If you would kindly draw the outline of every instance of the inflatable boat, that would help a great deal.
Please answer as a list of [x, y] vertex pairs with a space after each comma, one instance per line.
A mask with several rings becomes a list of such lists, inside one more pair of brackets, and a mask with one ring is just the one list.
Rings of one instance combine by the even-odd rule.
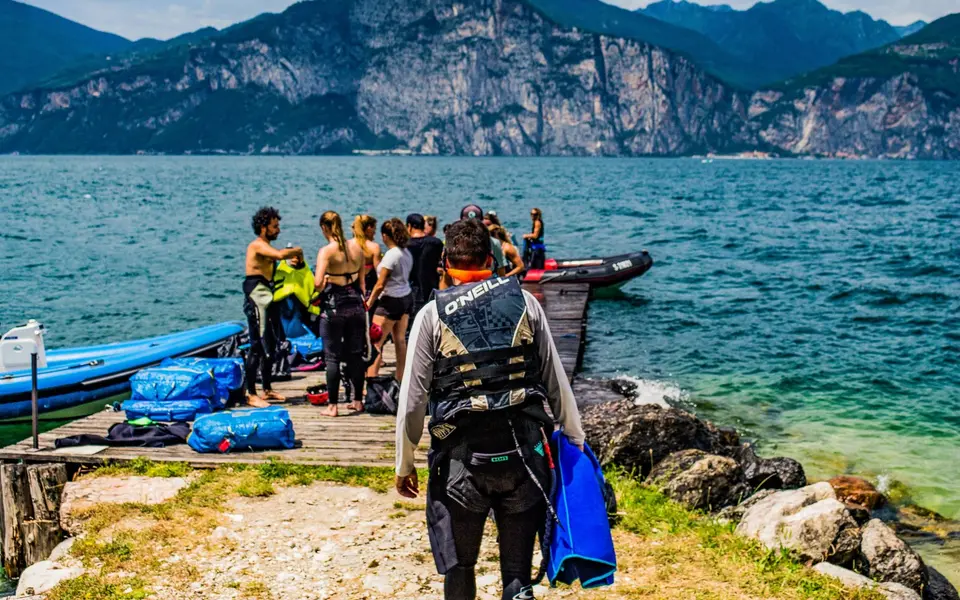
[[548, 259], [545, 263], [545, 268], [541, 270], [528, 270], [522, 282], [543, 284], [560, 283], [587, 283], [593, 288], [617, 287], [647, 272], [653, 265], [653, 260], [646, 251], [612, 257], [562, 260]]
[[129, 392], [129, 378], [143, 368], [156, 365], [168, 358], [216, 354], [217, 349], [243, 332], [246, 328], [238, 322], [228, 322], [173, 334], [140, 340], [88, 347], [45, 351], [43, 345], [43, 324], [32, 321], [25, 326], [14, 329], [0, 338], [0, 422], [11, 422], [31, 418], [31, 386], [30, 352], [38, 353], [38, 382], [39, 412], [47, 418], [69, 418], [83, 415], [82, 407], [87, 406], [87, 414], [103, 406], [90, 407], [91, 403]]

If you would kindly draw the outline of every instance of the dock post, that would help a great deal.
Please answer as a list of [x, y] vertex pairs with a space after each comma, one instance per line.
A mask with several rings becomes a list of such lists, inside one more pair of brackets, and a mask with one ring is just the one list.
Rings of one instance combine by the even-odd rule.
[[32, 418], [32, 442], [34, 451], [39, 449], [38, 434], [38, 354], [35, 348], [31, 355], [31, 396]]

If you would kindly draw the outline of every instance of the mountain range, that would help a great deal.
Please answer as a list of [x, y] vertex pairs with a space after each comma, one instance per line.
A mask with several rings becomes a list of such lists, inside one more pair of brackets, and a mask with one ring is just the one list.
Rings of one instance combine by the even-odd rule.
[[[718, 42], [702, 32], [591, 0], [319, 0], [299, 2], [280, 15], [267, 14], [221, 31], [203, 30], [166, 42], [150, 40], [131, 43], [108, 57], [86, 58], [15, 93], [0, 97], [0, 152], [63, 153], [267, 153], [306, 154], [380, 150], [469, 155], [672, 155], [759, 150], [789, 155], [960, 158], [959, 92], [956, 88], [959, 43], [952, 37], [958, 23], [949, 16], [903, 39], [887, 24], [862, 15], [842, 15], [845, 25], [871, 35], [837, 35], [830, 52], [849, 52], [853, 43], [877, 44], [879, 37], [893, 35], [894, 42], [755, 91], [761, 70], [735, 42]], [[772, 5], [837, 17], [811, 0], [779, 0]], [[799, 25], [808, 21], [796, 19], [795, 39], [820, 40]], [[721, 8], [707, 12], [742, 19], [747, 12]]]
[[831, 65], [842, 58], [886, 45], [900, 39], [902, 35], [886, 21], [875, 20], [865, 13], [858, 11], [845, 14], [828, 8], [816, 0], [779, 0], [758, 3], [748, 10], [739, 11], [726, 6], [705, 6], [682, 0], [662, 0], [640, 10], [643, 14], [671, 24], [701, 33], [742, 63], [750, 66], [752, 81], [760, 86], [775, 83], [815, 69]]
[[0, 0], [0, 94], [10, 92], [49, 76], [62, 69], [81, 60], [85, 57], [101, 55], [123, 50], [133, 43], [119, 36], [95, 30], [41, 9], [12, 0]]

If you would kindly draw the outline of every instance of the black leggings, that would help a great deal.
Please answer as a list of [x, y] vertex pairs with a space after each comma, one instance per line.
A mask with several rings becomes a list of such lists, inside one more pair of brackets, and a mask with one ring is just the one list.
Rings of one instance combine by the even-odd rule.
[[353, 298], [341, 294], [340, 302], [335, 309], [329, 309], [324, 312], [322, 325], [329, 403], [336, 404], [339, 400], [339, 394], [342, 375], [341, 370], [341, 363], [347, 365], [344, 373], [350, 383], [355, 402], [360, 402], [362, 398], [366, 363], [364, 356], [367, 350], [368, 325], [363, 305], [357, 296], [355, 304]]
[[[498, 531], [499, 558], [503, 587], [502, 600], [516, 599], [533, 600], [531, 585], [531, 569], [536, 537], [545, 520], [545, 503], [541, 502], [525, 512], [508, 514], [493, 508]], [[445, 575], [444, 596], [446, 600], [473, 600], [476, 596], [475, 566], [478, 559], [487, 514], [468, 511], [455, 502], [451, 502], [449, 508], [453, 522], [454, 542], [460, 563]]]

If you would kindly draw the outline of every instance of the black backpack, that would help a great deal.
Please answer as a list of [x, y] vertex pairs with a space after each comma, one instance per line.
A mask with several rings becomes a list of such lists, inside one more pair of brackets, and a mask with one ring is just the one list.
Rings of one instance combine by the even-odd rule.
[[397, 415], [400, 386], [393, 376], [379, 376], [377, 377], [367, 378], [367, 389], [364, 404], [365, 411], [370, 414]]

